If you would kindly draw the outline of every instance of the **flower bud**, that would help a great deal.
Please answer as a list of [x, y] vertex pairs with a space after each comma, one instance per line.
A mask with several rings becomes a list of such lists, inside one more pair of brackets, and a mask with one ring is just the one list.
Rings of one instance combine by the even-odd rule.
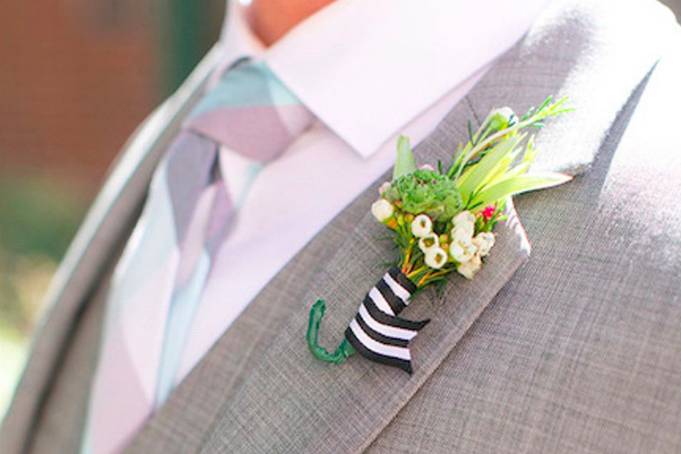
[[455, 216], [452, 220], [454, 227], [451, 232], [451, 234], [453, 241], [466, 242], [470, 242], [474, 234], [475, 228], [475, 216], [469, 211], [463, 211]]
[[429, 250], [433, 248], [439, 247], [439, 241], [437, 235], [433, 233], [425, 236], [419, 239], [418, 245], [420, 250], [425, 253]]
[[472, 259], [464, 263], [462, 263], [457, 266], [457, 270], [461, 275], [470, 280], [471, 280], [480, 269], [482, 263], [479, 255], [476, 254]]
[[481, 232], [472, 240], [473, 244], [477, 247], [479, 254], [483, 257], [488, 255], [495, 242], [495, 237], [493, 233], [487, 232]]
[[464, 224], [455, 227], [451, 232], [451, 234], [453, 241], [459, 241], [457, 242], [467, 243], [471, 241], [473, 237], [474, 233], [474, 228], [473, 224]]
[[447, 261], [447, 255], [445, 251], [439, 247], [435, 247], [428, 250], [425, 254], [425, 264], [431, 268], [435, 269], [439, 269], [443, 267]]
[[494, 215], [496, 211], [496, 208], [494, 204], [492, 204], [485, 207], [486, 208], [482, 211], [481, 215], [484, 221], [489, 221]]
[[394, 212], [394, 208], [391, 203], [384, 199], [379, 199], [373, 203], [371, 207], [371, 211], [374, 217], [380, 222], [384, 222], [392, 216]]
[[391, 183], [389, 182], [384, 182], [379, 188], [379, 195], [383, 195], [385, 192], [391, 188]]
[[420, 214], [414, 218], [411, 224], [411, 230], [413, 235], [419, 238], [422, 238], [432, 233], [432, 220], [428, 216], [424, 214]]
[[460, 263], [464, 263], [470, 261], [475, 255], [478, 249], [470, 242], [463, 242], [454, 240], [449, 247], [449, 251], [451, 256], [456, 262]]
[[492, 131], [499, 131], [505, 129], [513, 124], [515, 117], [513, 110], [508, 107], [498, 108], [489, 113], [489, 126]]
[[475, 216], [471, 212], [466, 210], [461, 212], [453, 217], [452, 221], [455, 227], [459, 225], [468, 224], [475, 224]]

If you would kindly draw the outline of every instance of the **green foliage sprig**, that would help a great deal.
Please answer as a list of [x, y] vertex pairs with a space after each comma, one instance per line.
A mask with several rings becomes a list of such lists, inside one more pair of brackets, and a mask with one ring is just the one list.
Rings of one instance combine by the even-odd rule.
[[446, 275], [455, 270], [471, 279], [494, 243], [493, 229], [497, 223], [504, 220], [504, 208], [508, 199], [516, 194], [555, 186], [570, 181], [570, 176], [551, 172], [532, 172], [530, 168], [537, 155], [531, 130], [541, 128], [548, 119], [570, 111], [566, 106], [566, 98], [555, 100], [549, 96], [542, 104], [517, 117], [509, 107], [493, 110], [474, 133], [469, 122], [469, 141], [458, 146], [448, 167], [439, 162], [437, 170], [425, 166], [418, 168], [407, 137], [400, 137], [397, 146], [397, 157], [392, 181], [381, 186], [381, 197], [371, 206], [374, 216], [395, 232], [394, 240], [399, 249], [401, 271], [421, 288], [431, 283], [442, 281]]

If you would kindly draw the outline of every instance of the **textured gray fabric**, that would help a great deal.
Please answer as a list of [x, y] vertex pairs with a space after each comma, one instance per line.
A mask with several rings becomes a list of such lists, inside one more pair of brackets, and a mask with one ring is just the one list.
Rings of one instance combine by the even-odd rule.
[[[369, 452], [574, 453], [679, 453], [681, 449], [681, 286], [677, 277], [681, 274], [681, 211], [671, 208], [680, 189], [681, 161], [670, 147], [642, 148], [643, 140], [655, 126], [641, 118], [654, 115], [661, 98], [641, 103], [623, 141], [619, 143], [642, 91], [643, 85], [610, 131], [590, 173], [555, 191], [520, 197], [516, 207], [532, 240], [533, 256], [498, 295], [439, 368], [403, 410], [370, 446]], [[649, 96], [658, 76], [666, 70], [662, 62], [645, 93]], [[640, 159], [652, 160], [639, 175]], [[678, 63], [673, 77], [681, 76]]]
[[342, 245], [344, 240], [366, 213], [364, 209], [346, 209], [321, 231], [266, 287], [244, 311], [192, 372], [178, 387], [157, 414], [152, 418], [133, 443], [130, 450], [145, 453], [172, 451], [183, 452], [193, 452], [200, 445], [218, 416], [221, 409], [243, 382], [249, 372], [262, 356], [291, 314], [304, 309], [304, 293], [318, 273], [320, 264], [325, 263]]
[[[521, 245], [510, 240], [507, 248], [496, 249], [494, 259], [503, 256], [507, 263], [489, 261], [482, 274], [472, 282], [450, 279], [441, 300], [432, 295], [409, 307], [415, 319], [431, 316], [433, 320], [414, 344], [415, 374], [411, 377], [359, 359], [335, 368], [320, 364], [311, 359], [301, 336], [305, 329], [306, 315], [304, 311], [295, 313], [240, 389], [221, 411], [221, 418], [202, 447], [203, 452], [358, 452], [381, 437], [380, 432], [410, 400], [510, 276], [523, 258]], [[612, 60], [608, 52], [631, 41], [618, 33], [619, 28], [600, 23], [607, 17], [596, 11], [580, 8], [573, 10], [559, 10], [535, 28], [522, 45], [499, 61], [495, 67], [470, 93], [466, 103], [454, 109], [436, 132], [418, 148], [417, 154], [431, 162], [444, 158], [465, 135], [463, 130], [469, 107], [480, 117], [492, 107], [507, 103], [519, 109], [538, 103], [546, 93], [567, 94], [580, 109], [566, 120], [547, 127], [540, 136], [548, 158], [543, 161], [544, 166], [567, 168], [577, 172], [586, 170], [617, 113], [654, 61], [654, 53], [630, 51], [626, 63]], [[326, 322], [326, 332], [339, 335], [355, 311], [362, 294], [382, 272], [375, 266], [391, 258], [389, 247], [377, 245], [373, 239], [380, 235], [380, 227], [367, 215], [336, 256], [326, 263], [306, 297], [308, 306], [316, 296], [329, 297], [332, 303]], [[536, 205], [534, 214], [540, 218], [547, 216], [560, 227], [574, 219], [572, 209], [579, 199], [554, 200], [548, 191], [543, 195], [545, 203]], [[437, 395], [431, 394], [429, 403], [449, 412], [458, 407], [456, 400], [443, 399], [444, 391]], [[433, 418], [420, 434], [425, 439], [430, 431], [448, 433], [448, 428]], [[604, 260], [602, 272], [595, 266], [590, 276], [603, 276], [605, 286], [610, 284], [609, 264]], [[553, 267], [548, 274], [548, 279], [571, 275], [565, 268]], [[555, 295], [560, 303], [569, 306], [571, 289]], [[610, 68], [590, 68], [588, 63], [602, 59], [610, 62]], [[584, 204], [594, 207], [593, 194], [580, 193]], [[530, 288], [523, 293], [525, 304], [531, 304], [534, 299]], [[477, 408], [460, 408], [462, 420]], [[445, 444], [434, 444], [423, 450], [446, 450]], [[584, 244], [589, 235], [599, 235], [597, 230], [589, 230], [581, 240]], [[584, 291], [577, 279], [574, 292]], [[617, 74], [623, 66], [628, 66], [628, 73]], [[539, 336], [546, 327], [534, 326]], [[408, 427], [402, 437], [413, 437]], [[497, 442], [491, 441], [492, 451], [497, 450]], [[502, 381], [491, 386], [506, 386]], [[572, 152], [577, 143], [581, 150]], [[495, 363], [485, 365], [494, 370]]]
[[[667, 53], [649, 83], [633, 118], [629, 121], [641, 91], [629, 98], [661, 51], [653, 33], [642, 47], [622, 20], [585, 2], [570, 2], [547, 13], [520, 45], [502, 59], [417, 150], [420, 159], [430, 162], [445, 157], [465, 135], [465, 122], [471, 115], [480, 118], [492, 107], [507, 104], [519, 110], [540, 102], [547, 93], [568, 94], [579, 110], [541, 131], [538, 142], [544, 153], [541, 167], [584, 172], [599, 151], [593, 168], [565, 187], [517, 198], [517, 207], [533, 247], [532, 257], [514, 274], [528, 253], [519, 227], [505, 229], [486, 267], [473, 282], [451, 278], [442, 297], [426, 292], [409, 308], [406, 317], [434, 319], [414, 343], [414, 376], [356, 358], [337, 368], [312, 361], [303, 341], [307, 309], [317, 296], [328, 298], [329, 308], [322, 332], [324, 344], [336, 344], [365, 292], [385, 270], [379, 264], [390, 257], [390, 245], [376, 240], [383, 232], [366, 214], [380, 180], [359, 197], [271, 282], [148, 423], [130, 447], [131, 452], [343, 452], [549, 452], [680, 452], [678, 424], [681, 408], [681, 287], [676, 277], [681, 273], [681, 213], [674, 197], [681, 189], [675, 117], [659, 113], [668, 102], [681, 103], [675, 80], [681, 78], [680, 56]], [[80, 426], [78, 386], [67, 387], [69, 374], [57, 375], [44, 403], [34, 439], [36, 451], [49, 446], [49, 440], [67, 440]], [[86, 321], [65, 356], [70, 368], [90, 367], [92, 354], [78, 344], [96, 341], [96, 321]], [[672, 27], [651, 2], [621, 3], [618, 12], [631, 8], [643, 31], [655, 20], [659, 31]], [[0, 445], [1, 452], [18, 452], [23, 442], [15, 436], [13, 444]], [[677, 50], [681, 40], [677, 30], [670, 39]], [[58, 413], [65, 416], [61, 428], [52, 423]], [[17, 422], [12, 427], [25, 433], [28, 429]], [[627, 105], [613, 125], [619, 109]]]
[[529, 255], [524, 233], [515, 217], [498, 230], [494, 258], [490, 258], [474, 283], [452, 278], [439, 297], [433, 290], [417, 299], [402, 314], [408, 318], [419, 320], [431, 317], [431, 322], [411, 345], [415, 371], [412, 377], [397, 369], [389, 369], [356, 356], [341, 367], [330, 366], [312, 358], [304, 341], [309, 305], [319, 296], [328, 300], [328, 313], [324, 325], [325, 343], [337, 345], [345, 328], [354, 315], [366, 291], [386, 271], [381, 264], [391, 259], [392, 247], [376, 239], [381, 237], [383, 227], [366, 213], [352, 233], [346, 237], [340, 249], [325, 264], [306, 291], [301, 305], [261, 357], [245, 382], [220, 412], [218, 422], [203, 452], [223, 451], [228, 452], [339, 452], [354, 451], [373, 439], [435, 369], [488, 303]]
[[77, 452], [80, 446], [82, 429], [88, 406], [89, 390], [93, 379], [98, 351], [108, 286], [106, 284], [99, 287], [97, 292], [88, 302], [78, 320], [70, 345], [59, 361], [58, 372], [53, 375], [50, 385], [49, 398], [34, 422], [34, 427], [28, 451], [36, 453], [70, 453]]

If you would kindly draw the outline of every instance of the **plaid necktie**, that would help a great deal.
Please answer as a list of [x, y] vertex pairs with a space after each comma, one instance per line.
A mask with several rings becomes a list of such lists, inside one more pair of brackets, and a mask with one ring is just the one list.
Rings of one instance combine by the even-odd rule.
[[[191, 323], [217, 252], [236, 214], [238, 203], [221, 171], [220, 152], [235, 152], [252, 162], [253, 173], [280, 155], [299, 134], [308, 127], [313, 117], [294, 95], [289, 92], [264, 64], [257, 62], [242, 62], [225, 73], [197, 104], [156, 170], [144, 210], [116, 268], [109, 297], [102, 350], [93, 386], [83, 451], [97, 453], [118, 451], [154, 410], [163, 403], [175, 385], [183, 348], [191, 328]], [[254, 174], [241, 179], [252, 182]]]

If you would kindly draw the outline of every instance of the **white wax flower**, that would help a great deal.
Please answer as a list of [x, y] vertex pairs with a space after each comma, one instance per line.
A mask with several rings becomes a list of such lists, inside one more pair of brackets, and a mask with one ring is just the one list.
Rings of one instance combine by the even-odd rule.
[[472, 240], [473, 244], [477, 247], [479, 254], [483, 257], [488, 255], [495, 242], [495, 237], [493, 233], [487, 232], [481, 232]]
[[475, 216], [471, 212], [466, 210], [461, 212], [455, 216], [452, 220], [454, 226], [473, 224], [475, 223]]
[[418, 244], [421, 251], [425, 253], [430, 249], [439, 247], [439, 240], [438, 236], [434, 233], [430, 233], [430, 234], [420, 238]]
[[415, 237], [422, 238], [432, 233], [432, 220], [428, 216], [424, 214], [420, 214], [414, 218], [411, 224], [411, 231]]
[[455, 216], [452, 221], [454, 226], [451, 233], [453, 238], [455, 238], [461, 241], [470, 241], [474, 235], [475, 227], [475, 218], [473, 214], [468, 211], [464, 211]]
[[474, 232], [474, 224], [463, 224], [455, 227], [451, 232], [451, 236], [453, 241], [459, 241], [457, 242], [467, 243], [472, 241]]
[[385, 192], [391, 188], [391, 183], [389, 182], [384, 182], [379, 188], [379, 195], [383, 195]]
[[459, 264], [457, 267], [457, 271], [466, 278], [470, 280], [474, 277], [476, 273], [480, 270], [482, 262], [479, 254], [475, 254], [472, 259], [464, 263]]
[[477, 249], [473, 243], [469, 241], [467, 242], [458, 241], [454, 240], [450, 246], [449, 251], [453, 259], [459, 263], [465, 263], [469, 261], [474, 257], [477, 252]]
[[394, 212], [394, 208], [392, 204], [386, 200], [381, 198], [373, 203], [371, 207], [371, 211], [373, 215], [379, 222], [383, 222], [390, 218]]
[[428, 249], [425, 253], [425, 264], [431, 268], [435, 269], [439, 269], [443, 267], [447, 261], [447, 254], [442, 248], [438, 247]]

